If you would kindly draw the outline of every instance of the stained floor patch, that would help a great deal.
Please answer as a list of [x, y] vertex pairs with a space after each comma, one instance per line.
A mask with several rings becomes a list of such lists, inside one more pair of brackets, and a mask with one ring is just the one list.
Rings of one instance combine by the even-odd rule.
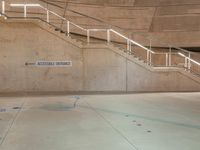
[[14, 107], [11, 109], [21, 109], [21, 107]]
[[71, 104], [63, 104], [57, 103], [59, 104], [56, 103], [54, 104], [47, 104], [40, 107], [40, 109], [46, 110], [49, 111], [68, 111], [72, 109], [74, 109], [74, 105], [73, 104], [69, 105]]
[[0, 112], [6, 112], [6, 108], [0, 108]]

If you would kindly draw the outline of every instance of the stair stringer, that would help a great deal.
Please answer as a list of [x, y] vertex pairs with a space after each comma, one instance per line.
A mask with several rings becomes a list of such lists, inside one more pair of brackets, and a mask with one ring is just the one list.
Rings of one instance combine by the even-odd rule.
[[[83, 43], [78, 41], [75, 39], [71, 38], [71, 37], [64, 34], [62, 34], [59, 32], [54, 30], [56, 29], [47, 23], [41, 20], [37, 19], [14, 19], [10, 18], [6, 20], [6, 22], [16, 23], [20, 22], [21, 23], [25, 23], [30, 22], [28, 23], [33, 23], [39, 27], [47, 32], [48, 32], [61, 39], [62, 40], [63, 40], [70, 43], [71, 44], [79, 48], [83, 48]], [[2, 21], [5, 21], [4, 18]]]
[[159, 73], [160, 72], [178, 72], [192, 80], [200, 84], [200, 78], [197, 76], [193, 74], [188, 71], [184, 70], [183, 68], [171, 67], [153, 67], [149, 65], [145, 64], [143, 60], [139, 60], [138, 58], [134, 57], [134, 55], [131, 55], [122, 51], [118, 48], [114, 46], [111, 44], [90, 44], [83, 46], [83, 50], [84, 49], [104, 48], [110, 50], [119, 55], [140, 66], [151, 72]]
[[[103, 48], [108, 49], [121, 56], [140, 66], [152, 72], [178, 72], [187, 77], [191, 79], [200, 84], [200, 78], [197, 76], [181, 68], [173, 67], [162, 68], [158, 67], [153, 67], [143, 62], [145, 61], [140, 60], [132, 55], [126, 53], [120, 50], [120, 48], [118, 48], [109, 43], [105, 44], [84, 43], [65, 35], [66, 34], [62, 34], [59, 32], [54, 30], [56, 29], [54, 28], [45, 22], [38, 19], [17, 19], [19, 20], [13, 19], [7, 19], [6, 21], [9, 22], [20, 22], [24, 23], [29, 22], [33, 23], [37, 25], [44, 30], [45, 30], [65, 41], [68, 42], [77, 47], [84, 50], [85, 49], [89, 49], [94, 48], [98, 49], [99, 48]], [[4, 21], [6, 20], [2, 19], [2, 21]]]

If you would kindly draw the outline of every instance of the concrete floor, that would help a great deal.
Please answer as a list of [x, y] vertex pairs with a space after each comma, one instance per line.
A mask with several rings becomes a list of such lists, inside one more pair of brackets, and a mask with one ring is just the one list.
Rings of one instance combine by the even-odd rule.
[[[153, 94], [141, 94], [119, 95], [83, 95], [79, 97], [75, 96], [55, 96], [21, 97], [0, 97], [0, 150], [200, 150], [200, 93], [155, 93]], [[74, 101], [78, 99], [77, 105], [74, 109]], [[22, 107], [22, 109], [18, 108], [13, 109], [13, 107]]]

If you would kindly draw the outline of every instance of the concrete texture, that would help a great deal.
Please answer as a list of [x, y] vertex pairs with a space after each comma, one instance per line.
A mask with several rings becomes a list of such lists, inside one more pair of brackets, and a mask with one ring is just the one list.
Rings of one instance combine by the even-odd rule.
[[92, 91], [95, 89], [98, 91], [192, 91], [196, 91], [200, 90], [199, 83], [195, 81], [190, 78], [185, 76], [179, 72], [175, 71], [164, 71], [157, 72], [151, 71], [147, 69], [143, 66], [141, 66], [130, 60], [108, 49], [98, 48], [99, 49], [94, 48], [90, 49], [84, 49], [84, 67], [85, 73], [84, 84], [84, 89], [87, 91]]
[[[121, 28], [121, 31], [135, 39], [139, 42], [143, 42], [144, 41], [137, 37], [141, 35], [141, 32], [144, 37], [152, 37], [159, 40], [152, 41], [152, 46], [163, 46], [161, 42], [164, 42], [166, 47], [168, 43], [181, 47], [198, 47], [200, 43], [199, 37], [200, 33], [199, 27], [200, 21], [199, 23], [200, 2], [197, 0], [143, 0], [75, 0], [77, 1], [63, 0], [57, 1], [45, 0], [51, 4], [48, 5], [40, 0], [31, 0], [27, 1], [21, 0], [16, 1], [17, 2], [38, 2], [51, 9], [63, 16], [73, 21], [78, 24], [83, 26], [87, 28], [99, 28], [111, 25], [117, 29]], [[56, 20], [55, 17], [51, 16], [52, 22], [61, 27], [65, 25], [60, 20]], [[15, 15], [23, 15], [9, 12], [10, 14]], [[8, 0], [8, 2], [13, 2], [13, 0]], [[13, 11], [19, 11], [19, 9], [15, 9]], [[30, 16], [34, 16], [34, 14], [30, 14]], [[38, 12], [45, 13], [40, 11]]]
[[[114, 95], [92, 95], [70, 96], [23, 97], [1, 97], [0, 102], [1, 110], [6, 108], [6, 112], [0, 112], [0, 150], [56, 150], [54, 149], [63, 150], [123, 150], [121, 149], [131, 150], [199, 150], [200, 144], [199, 142], [200, 138], [200, 93], [155, 93], [153, 94]], [[75, 108], [73, 107], [76, 99], [80, 98]], [[12, 109], [15, 107], [21, 107], [21, 109]]]
[[[0, 41], [1, 57], [0, 70], [1, 76], [0, 80], [1, 86], [1, 91], [30, 91], [34, 90], [41, 91], [49, 90], [44, 87], [48, 87], [54, 91], [63, 89], [63, 90], [67, 89], [70, 91], [78, 91], [82, 89], [82, 77], [83, 75], [82, 70], [83, 66], [82, 59], [82, 51], [77, 47], [70, 44], [63, 40], [31, 23], [27, 23], [27, 26], [22, 23], [12, 24], [8, 25], [4, 24], [0, 24], [6, 28], [0, 28]], [[25, 63], [29, 63], [38, 61], [39, 60], [52, 60], [56, 61], [69, 60], [73, 61], [73, 67], [61, 68], [46, 68], [26, 66]]]
[[[62, 92], [85, 91], [100, 91], [105, 92], [111, 91], [120, 92], [147, 91], [200, 91], [200, 84], [190, 76], [183, 74], [178, 71], [161, 71], [159, 72], [147, 69], [143, 62], [139, 64], [132, 59], [128, 59], [128, 56], [123, 52], [115, 51], [111, 46], [94, 44], [81, 47], [75, 43], [70, 43], [66, 38], [62, 38], [53, 32], [44, 29], [33, 23], [1, 22], [0, 35], [0, 71], [1, 75], [0, 82], [0, 93], [13, 92]], [[49, 60], [53, 61], [60, 60], [71, 60], [73, 65], [67, 68], [44, 68], [33, 66], [26, 66], [25, 63], [33, 63], [38, 60]]]

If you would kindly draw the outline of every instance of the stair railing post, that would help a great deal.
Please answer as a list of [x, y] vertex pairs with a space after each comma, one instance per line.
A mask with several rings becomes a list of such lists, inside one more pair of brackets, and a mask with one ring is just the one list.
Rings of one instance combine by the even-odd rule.
[[147, 50], [147, 63], [149, 66], [149, 52], [151, 51]]
[[130, 46], [129, 42], [130, 42], [128, 38], [127, 40], [127, 52], [129, 52], [130, 48]]
[[172, 53], [172, 49], [170, 45], [169, 50], [169, 64], [167, 65], [171, 66], [171, 61]]
[[189, 57], [188, 62], [188, 69], [190, 72], [191, 66], [191, 53], [189, 51], [189, 55], [188, 59]]
[[88, 28], [87, 33], [87, 43], [90, 43], [90, 30]]
[[186, 71], [188, 67], [187, 58], [188, 57], [185, 57], [185, 64], [184, 65]]
[[2, 3], [2, 14], [5, 14], [5, 1], [3, 0]]
[[152, 50], [152, 41], [150, 37], [149, 42], [149, 49]]
[[49, 23], [50, 22], [49, 17], [49, 10], [47, 10], [47, 22]]
[[129, 44], [130, 44], [129, 49], [129, 53], [131, 56], [132, 52], [132, 42], [130, 40]]
[[3, 0], [2, 3], [2, 14], [5, 14], [5, 1]]
[[110, 41], [110, 29], [107, 29], [107, 43], [110, 43], [111, 39]]
[[[150, 50], [149, 52], [149, 65], [153, 64], [152, 63], [152, 54]], [[152, 50], [152, 39], [150, 37], [149, 42], [149, 49]]]
[[70, 23], [71, 22], [67, 21], [67, 36], [69, 36], [70, 32]]
[[166, 53], [166, 67], [168, 67], [168, 53]]
[[152, 63], [152, 52], [150, 52], [149, 57], [149, 64], [151, 67]]
[[28, 17], [27, 16], [27, 7], [25, 3], [24, 8], [24, 18]]

